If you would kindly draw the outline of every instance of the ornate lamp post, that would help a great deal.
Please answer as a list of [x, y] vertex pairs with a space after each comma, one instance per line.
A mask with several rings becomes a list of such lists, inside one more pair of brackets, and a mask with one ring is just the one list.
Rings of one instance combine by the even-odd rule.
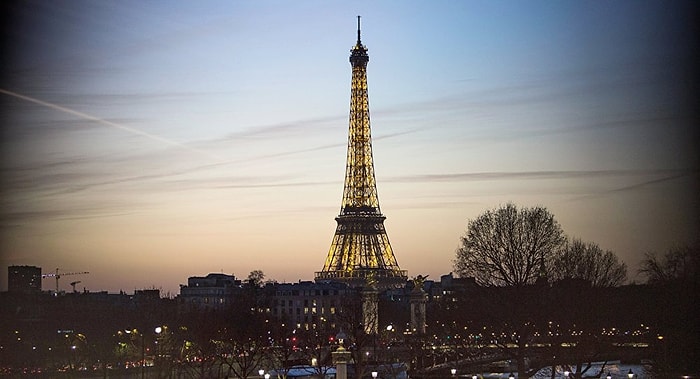
[[450, 371], [452, 376], [455, 377], [457, 372], [457, 369], [456, 368], [452, 368]]
[[347, 379], [347, 364], [350, 360], [351, 353], [344, 348], [344, 340], [347, 336], [341, 330], [336, 337], [339, 343], [339, 347], [336, 351], [331, 353], [333, 362], [336, 366], [336, 379]]

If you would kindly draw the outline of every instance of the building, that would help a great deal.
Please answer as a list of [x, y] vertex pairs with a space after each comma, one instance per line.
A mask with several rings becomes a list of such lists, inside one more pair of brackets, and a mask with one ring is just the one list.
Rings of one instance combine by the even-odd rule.
[[210, 310], [225, 310], [232, 306], [235, 295], [240, 292], [242, 284], [235, 276], [221, 273], [211, 273], [204, 277], [193, 276], [188, 278], [188, 285], [180, 285], [180, 294], [178, 298], [178, 303], [180, 311]]
[[308, 330], [321, 328], [336, 329], [336, 315], [341, 308], [343, 299], [352, 291], [346, 284], [337, 282], [321, 282], [301, 281], [297, 283], [273, 284], [274, 292], [270, 309], [271, 315], [283, 321], [293, 328]]
[[42, 288], [41, 283], [42, 277], [41, 268], [39, 267], [22, 265], [24, 266], [8, 266], [8, 292], [15, 293], [40, 293]]

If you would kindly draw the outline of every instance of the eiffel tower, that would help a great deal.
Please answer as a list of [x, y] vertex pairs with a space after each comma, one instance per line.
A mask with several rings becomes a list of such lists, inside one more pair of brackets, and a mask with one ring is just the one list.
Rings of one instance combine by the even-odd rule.
[[391, 247], [384, 225], [385, 217], [380, 210], [375, 178], [372, 152], [366, 69], [369, 58], [366, 47], [360, 41], [360, 16], [358, 16], [357, 42], [351, 50], [350, 61], [352, 68], [352, 74], [348, 145], [344, 188], [340, 214], [336, 217], [337, 227], [323, 269], [315, 275], [316, 281], [338, 281], [347, 283], [352, 286], [367, 286], [386, 288], [405, 284], [408, 272], [400, 269]]

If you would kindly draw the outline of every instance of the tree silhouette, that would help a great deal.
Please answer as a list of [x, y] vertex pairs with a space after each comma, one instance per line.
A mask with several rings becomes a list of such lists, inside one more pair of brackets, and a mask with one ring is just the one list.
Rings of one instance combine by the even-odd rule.
[[700, 272], [700, 248], [696, 246], [685, 246], [671, 249], [661, 257], [653, 253], [647, 253], [641, 264], [640, 273], [646, 276], [648, 284], [662, 284], [674, 281], [696, 281]]
[[559, 252], [553, 262], [553, 266], [551, 272], [551, 276], [554, 281], [568, 279], [581, 279], [589, 283], [594, 287], [614, 287], [624, 284], [627, 277], [627, 268], [625, 264], [620, 261], [614, 253], [608, 250], [604, 250], [594, 243], [586, 243], [578, 239], [574, 239], [566, 243]]
[[474, 277], [479, 285], [518, 286], [533, 284], [538, 278], [547, 276], [556, 253], [565, 241], [564, 233], [552, 214], [543, 207], [524, 208], [518, 209], [512, 202], [502, 207], [487, 211], [468, 223], [466, 234], [461, 239], [461, 245], [457, 251], [453, 269], [462, 277]]
[[246, 281], [246, 284], [253, 287], [260, 287], [264, 284], [265, 275], [262, 270], [254, 270], [249, 273], [249, 274]]
[[[585, 243], [578, 239], [569, 241], [553, 215], [543, 207], [522, 208], [509, 203], [502, 207], [487, 211], [469, 222], [454, 261], [454, 269], [462, 278], [471, 277], [481, 289], [473, 292], [472, 300], [478, 304], [472, 314], [474, 325], [483, 328], [481, 338], [488, 339], [491, 345], [498, 347], [499, 354], [515, 363], [520, 377], [528, 377], [544, 367], [562, 364], [573, 364], [579, 377], [591, 363], [610, 347], [610, 342], [598, 338], [602, 320], [595, 316], [595, 310], [606, 304], [596, 289], [620, 286], [626, 279], [626, 266], [610, 251], [605, 251], [594, 243]], [[572, 346], [562, 351], [562, 345]]]
[[646, 275], [649, 286], [658, 293], [654, 308], [655, 323], [658, 327], [658, 336], [652, 348], [654, 353], [652, 369], [653, 373], [659, 375], [680, 374], [700, 371], [700, 321], [696, 313], [697, 304], [700, 299], [700, 281], [699, 277], [700, 247], [696, 245], [672, 248], [660, 257], [654, 254], [647, 254], [645, 260], [641, 263], [640, 273]]

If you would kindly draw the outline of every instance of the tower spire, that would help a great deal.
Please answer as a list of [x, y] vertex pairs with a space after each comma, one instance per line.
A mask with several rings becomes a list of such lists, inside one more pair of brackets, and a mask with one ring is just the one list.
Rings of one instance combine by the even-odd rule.
[[366, 68], [369, 58], [367, 50], [360, 42], [360, 19], [358, 15], [358, 33], [357, 44], [352, 48], [349, 60], [352, 67], [352, 75], [348, 141], [345, 180], [340, 212], [336, 218], [337, 228], [322, 271], [316, 273], [316, 280], [335, 280], [359, 286], [377, 285], [381, 287], [386, 287], [405, 284], [407, 273], [399, 268], [383, 224], [385, 217], [380, 210], [373, 165]]

